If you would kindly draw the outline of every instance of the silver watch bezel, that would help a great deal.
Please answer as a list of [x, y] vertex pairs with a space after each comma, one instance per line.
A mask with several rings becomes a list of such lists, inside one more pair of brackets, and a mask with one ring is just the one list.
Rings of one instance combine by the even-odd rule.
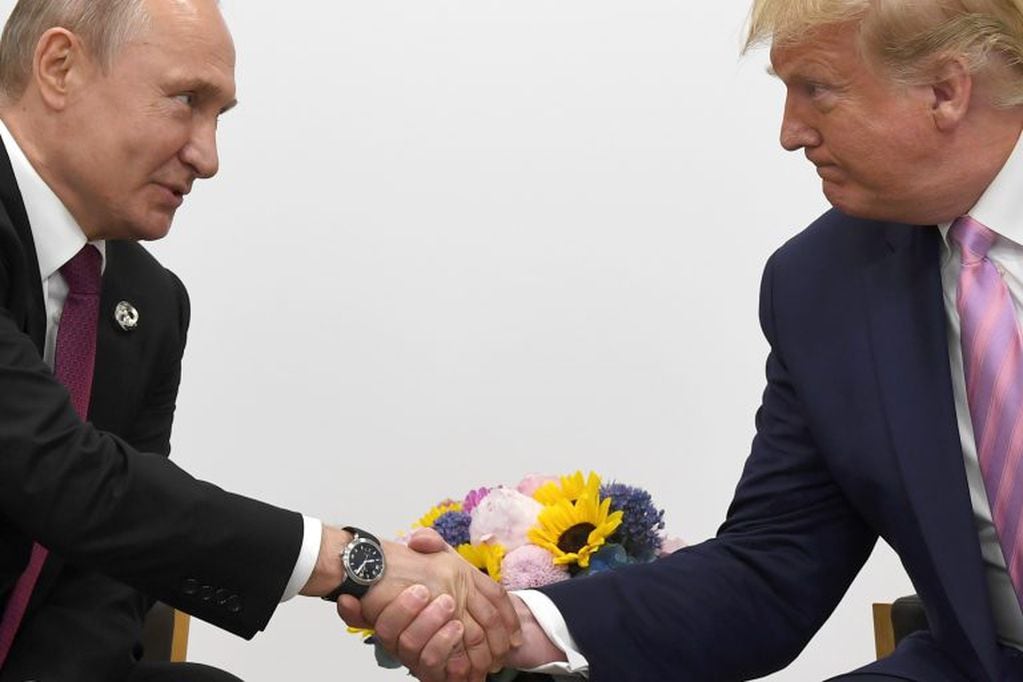
[[[371, 539], [354, 533], [352, 540], [345, 547], [341, 555], [342, 564], [346, 575], [346, 579], [363, 586], [372, 586], [382, 579], [387, 566], [386, 558], [380, 543]], [[362, 578], [357, 575], [350, 564], [350, 555], [355, 547], [363, 544], [367, 544], [375, 548], [380, 557], [381, 567], [379, 572], [376, 577], [368, 580]]]

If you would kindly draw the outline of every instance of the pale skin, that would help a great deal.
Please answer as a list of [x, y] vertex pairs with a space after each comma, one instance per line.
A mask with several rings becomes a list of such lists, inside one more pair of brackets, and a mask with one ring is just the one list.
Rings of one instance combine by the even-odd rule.
[[[504, 590], [465, 561], [443, 542], [424, 545], [426, 552], [419, 552], [397, 543], [383, 541], [382, 545], [387, 565], [384, 579], [372, 587], [362, 599], [360, 627], [374, 627], [381, 638], [389, 637], [389, 619], [380, 617], [401, 608], [392, 605], [418, 605], [417, 612], [434, 596], [444, 615], [442, 627], [432, 635], [446, 652], [445, 663], [450, 657], [451, 679], [476, 681], [483, 680], [488, 672], [501, 667], [511, 647], [520, 642], [518, 619]], [[316, 568], [301, 594], [313, 596], [328, 594], [342, 582], [344, 576], [338, 556], [352, 537], [346, 530], [325, 526]], [[353, 602], [360, 606], [360, 600], [344, 596], [338, 602]]]
[[[821, 178], [823, 192], [831, 204], [851, 216], [918, 225], [932, 225], [951, 221], [968, 212], [1005, 163], [1023, 131], [1023, 107], [1001, 108], [994, 103], [991, 85], [983, 74], [971, 74], [963, 58], [952, 54], [936, 61], [926, 82], [910, 86], [896, 83], [860, 52], [857, 23], [821, 27], [802, 42], [772, 47], [771, 71], [785, 86], [786, 98], [779, 142], [786, 151], [803, 151]], [[379, 615], [389, 634], [384, 643], [417, 675], [431, 682], [447, 679], [442, 662], [450, 651], [444, 639], [435, 637], [446, 626], [445, 613], [434, 603], [405, 601]], [[525, 642], [509, 654], [508, 665], [522, 669], [564, 659], [520, 600], [514, 598]], [[340, 604], [339, 611], [348, 623], [361, 620], [357, 601]]]
[[[463, 673], [465, 663], [452, 629], [458, 624], [453, 618], [452, 599], [446, 594], [430, 601], [425, 594], [414, 587], [402, 593], [375, 616], [376, 635], [384, 648], [393, 653], [417, 678], [430, 682], [467, 679]], [[511, 594], [515, 616], [521, 628], [519, 643], [510, 650], [504, 664], [518, 669], [529, 669], [551, 662], [565, 660], [564, 653], [552, 644], [522, 600]], [[422, 530], [413, 535], [408, 546], [421, 553], [444, 554], [452, 551], [438, 534], [430, 530]], [[349, 597], [339, 599], [338, 612], [349, 625], [366, 628], [369, 605]], [[497, 584], [474, 569], [476, 574], [492, 585]]]
[[[0, 105], [0, 115], [34, 168], [65, 205], [90, 241], [104, 239], [154, 240], [167, 235], [175, 215], [197, 179], [212, 178], [220, 168], [216, 137], [219, 118], [235, 106], [235, 48], [215, 0], [148, 0], [149, 26], [122, 46], [109, 66], [100, 63], [77, 34], [64, 28], [51, 28], [38, 40], [26, 89]], [[426, 598], [449, 594], [448, 623], [441, 638], [461, 679], [480, 680], [501, 661], [519, 637], [518, 620], [506, 593], [449, 550], [422, 555], [396, 543], [383, 543], [388, 566], [385, 576], [363, 599], [364, 612], [370, 623], [409, 586]], [[338, 528], [324, 526], [316, 568], [301, 593], [310, 597], [330, 594], [344, 579], [339, 555], [352, 536]]]

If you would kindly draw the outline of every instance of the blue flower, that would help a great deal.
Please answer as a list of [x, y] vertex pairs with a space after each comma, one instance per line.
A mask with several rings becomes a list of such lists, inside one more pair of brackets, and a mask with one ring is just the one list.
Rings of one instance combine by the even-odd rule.
[[589, 575], [595, 574], [610, 570], [614, 570], [627, 565], [634, 563], [620, 544], [606, 544], [590, 557], [590, 564], [588, 569], [582, 574]]
[[601, 497], [611, 499], [610, 511], [623, 511], [623, 522], [608, 542], [622, 544], [629, 557], [646, 563], [655, 559], [663, 541], [660, 531], [664, 528], [663, 511], [656, 508], [649, 493], [642, 489], [615, 482], [602, 486]]
[[470, 537], [469, 530], [471, 519], [470, 515], [462, 511], [449, 511], [438, 517], [432, 526], [444, 539], [451, 547], [456, 547], [470, 542]]

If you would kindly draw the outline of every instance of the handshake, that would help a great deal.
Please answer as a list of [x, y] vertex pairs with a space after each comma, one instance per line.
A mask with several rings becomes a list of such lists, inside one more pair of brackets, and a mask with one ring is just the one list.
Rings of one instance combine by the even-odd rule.
[[[479, 681], [502, 667], [527, 669], [564, 659], [564, 654], [552, 644], [523, 602], [466, 561], [432, 529], [419, 529], [412, 534], [407, 545], [384, 541], [380, 543], [387, 565], [383, 576], [360, 599], [344, 593], [337, 600], [338, 613], [349, 626], [374, 629], [377, 642], [421, 680]], [[310, 596], [330, 594], [345, 578], [338, 560], [340, 549], [352, 540], [352, 534], [345, 530], [325, 527], [316, 570], [302, 592]]]

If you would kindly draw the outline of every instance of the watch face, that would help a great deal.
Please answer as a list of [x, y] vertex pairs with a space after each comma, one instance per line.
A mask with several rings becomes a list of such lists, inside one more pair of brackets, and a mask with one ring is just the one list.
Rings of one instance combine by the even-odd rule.
[[347, 565], [353, 578], [360, 582], [368, 584], [374, 582], [382, 575], [384, 567], [383, 555], [379, 547], [367, 540], [355, 540], [346, 553]]

